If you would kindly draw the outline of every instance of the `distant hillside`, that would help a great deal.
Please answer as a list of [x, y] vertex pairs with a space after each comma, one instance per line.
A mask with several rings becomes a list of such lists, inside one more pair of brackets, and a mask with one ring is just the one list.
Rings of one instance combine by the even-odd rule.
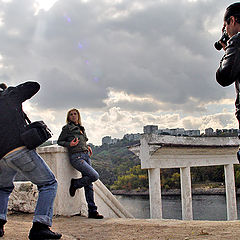
[[121, 139], [118, 143], [109, 145], [105, 144], [101, 146], [93, 146], [93, 150], [92, 163], [94, 168], [98, 171], [100, 176], [100, 180], [109, 187], [111, 185], [117, 180], [118, 176], [124, 175], [132, 167], [140, 164], [140, 159], [130, 151], [129, 151], [127, 147], [136, 144], [140, 141], [129, 141], [125, 139]]

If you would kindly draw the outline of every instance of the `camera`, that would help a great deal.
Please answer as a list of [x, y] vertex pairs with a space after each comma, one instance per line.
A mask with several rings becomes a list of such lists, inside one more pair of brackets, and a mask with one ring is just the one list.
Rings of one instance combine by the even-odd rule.
[[227, 40], [228, 42], [229, 38], [225, 30], [224, 29], [222, 36], [219, 41], [215, 42], [214, 46], [215, 46], [216, 49], [220, 51], [223, 47], [220, 42], [221, 42], [226, 45], [227, 45]]

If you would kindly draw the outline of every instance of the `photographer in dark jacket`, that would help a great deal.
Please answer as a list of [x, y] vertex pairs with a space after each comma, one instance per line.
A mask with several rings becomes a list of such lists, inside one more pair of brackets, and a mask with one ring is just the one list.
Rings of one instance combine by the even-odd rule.
[[35, 82], [26, 82], [15, 87], [8, 87], [4, 84], [0, 84], [0, 148], [0, 237], [4, 236], [4, 225], [7, 221], [7, 210], [9, 197], [14, 187], [13, 183], [16, 173], [19, 172], [27, 178], [33, 183], [37, 185], [39, 192], [38, 199], [34, 215], [33, 224], [29, 234], [29, 240], [40, 239], [61, 239], [61, 234], [52, 232], [49, 227], [52, 225], [53, 205], [57, 189], [57, 182], [54, 175], [41, 157], [37, 154], [35, 150], [31, 150], [27, 149], [20, 137], [22, 127], [23, 128], [26, 123], [24, 119], [24, 114], [22, 110], [22, 103], [28, 99], [29, 99], [39, 91], [40, 85]]
[[223, 30], [225, 30], [227, 34], [230, 39], [228, 40], [227, 45], [222, 43], [223, 49], [225, 50], [225, 54], [221, 60], [220, 65], [216, 73], [216, 79], [219, 84], [224, 87], [235, 83], [235, 86], [237, 95], [235, 103], [236, 109], [236, 116], [238, 120], [239, 124], [239, 130], [240, 128], [240, 100], [239, 96], [240, 66], [240, 2], [232, 4], [226, 9], [224, 16], [224, 21]]

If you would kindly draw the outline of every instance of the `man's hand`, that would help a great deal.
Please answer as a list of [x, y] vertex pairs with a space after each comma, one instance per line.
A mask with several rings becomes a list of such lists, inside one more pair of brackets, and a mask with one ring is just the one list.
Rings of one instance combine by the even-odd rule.
[[74, 138], [70, 143], [71, 148], [72, 147], [75, 146], [79, 143], [79, 139], [78, 138]]
[[88, 146], [88, 150], [90, 158], [92, 155], [92, 150], [90, 146]]
[[223, 42], [219, 41], [222, 46], [224, 51], [225, 51], [226, 46]]

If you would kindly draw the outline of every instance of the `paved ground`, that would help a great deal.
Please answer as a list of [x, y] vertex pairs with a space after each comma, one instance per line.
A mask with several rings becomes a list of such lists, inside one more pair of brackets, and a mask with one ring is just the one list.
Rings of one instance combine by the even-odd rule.
[[[169, 220], [164, 220], [122, 219], [110, 219], [96, 220], [78, 216], [72, 217], [55, 217], [53, 221], [53, 225], [52, 229], [63, 234], [62, 240], [196, 240], [200, 239], [203, 240], [240, 240], [240, 221], [191, 221]], [[28, 232], [31, 227], [32, 223], [31, 223], [33, 215], [31, 214], [10, 214], [8, 217], [8, 222], [5, 227], [6, 233], [2, 240], [27, 240]]]

